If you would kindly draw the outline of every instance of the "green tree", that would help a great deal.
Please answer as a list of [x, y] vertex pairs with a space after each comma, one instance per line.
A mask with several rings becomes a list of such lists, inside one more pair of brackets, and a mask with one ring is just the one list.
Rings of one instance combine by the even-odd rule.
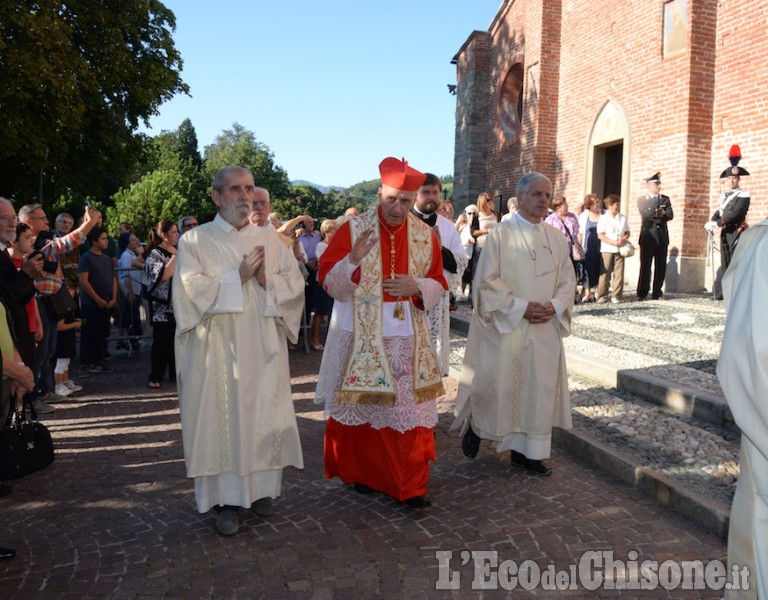
[[192, 144], [189, 140], [196, 140], [195, 130], [187, 118], [176, 131], [170, 132], [165, 131], [150, 141], [144, 166], [145, 172], [159, 171], [171, 171], [179, 173], [186, 184], [181, 194], [188, 200], [188, 214], [202, 215], [214, 211], [215, 207], [210, 200], [208, 188], [210, 183], [208, 176], [201, 167], [200, 155], [196, 151], [196, 141]]
[[199, 169], [202, 165], [202, 158], [199, 151], [197, 135], [190, 119], [186, 118], [180, 125], [176, 132], [176, 137], [178, 141], [178, 150], [181, 155], [190, 159], [193, 165]]
[[346, 190], [339, 190], [331, 188], [325, 195], [324, 200], [324, 208], [325, 216], [329, 218], [334, 218], [343, 214], [349, 207], [354, 207], [363, 212], [369, 208], [367, 205], [354, 201], [347, 195]]
[[183, 63], [171, 37], [176, 17], [158, 0], [136, 0], [128, 3], [118, 0], [73, 0], [66, 2], [0, 2], [0, 113], [5, 118], [0, 133], [0, 193], [15, 196], [27, 202], [39, 197], [42, 189], [46, 198], [58, 198], [62, 193], [89, 194], [103, 199], [129, 181], [143, 148], [143, 137], [135, 133], [140, 122], [146, 123], [162, 103], [180, 92], [189, 91], [178, 74]]
[[303, 214], [309, 215], [317, 219], [326, 218], [331, 215], [327, 213], [324, 194], [319, 190], [307, 184], [302, 184], [291, 187], [288, 199], [272, 199], [273, 210], [284, 220]]
[[107, 209], [105, 220], [110, 231], [116, 231], [118, 223], [125, 221], [132, 223], [134, 231], [140, 239], [145, 239], [150, 229], [162, 218], [176, 220], [186, 214], [196, 214], [191, 209], [189, 201], [185, 195], [189, 188], [181, 173], [177, 171], [156, 170], [146, 175], [138, 182], [114, 195], [114, 206]]
[[223, 167], [235, 165], [250, 169], [253, 174], [256, 185], [268, 190], [273, 201], [287, 201], [290, 197], [291, 188], [286, 171], [275, 164], [273, 154], [266, 144], [257, 141], [255, 134], [235, 122], [230, 130], [226, 130], [218, 136], [213, 144], [206, 147], [204, 152], [205, 160], [204, 169], [208, 177], [208, 182], [212, 181], [215, 173]]

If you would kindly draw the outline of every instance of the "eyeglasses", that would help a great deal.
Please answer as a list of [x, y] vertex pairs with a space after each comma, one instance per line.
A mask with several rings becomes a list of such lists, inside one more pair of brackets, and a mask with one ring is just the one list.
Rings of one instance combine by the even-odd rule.
[[469, 215], [474, 215], [478, 213], [474, 211], [473, 211], [467, 211], [466, 214]]
[[8, 222], [17, 222], [19, 218], [15, 215], [0, 215], [0, 220]]

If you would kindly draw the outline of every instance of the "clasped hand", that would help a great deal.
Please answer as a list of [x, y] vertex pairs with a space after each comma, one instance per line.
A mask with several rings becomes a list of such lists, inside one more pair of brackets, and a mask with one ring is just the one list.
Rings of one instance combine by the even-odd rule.
[[383, 288], [385, 292], [391, 296], [398, 297], [409, 297], [421, 294], [417, 283], [410, 275], [400, 274], [396, 274], [394, 278], [386, 279], [383, 282]]
[[551, 302], [544, 304], [537, 302], [529, 302], [523, 317], [532, 324], [539, 324], [548, 323], [555, 314], [555, 309]]
[[253, 277], [264, 287], [266, 286], [265, 270], [264, 266], [265, 252], [264, 246], [254, 246], [252, 251], [248, 255], [243, 255], [243, 259], [239, 267], [239, 271], [241, 283], [244, 283]]

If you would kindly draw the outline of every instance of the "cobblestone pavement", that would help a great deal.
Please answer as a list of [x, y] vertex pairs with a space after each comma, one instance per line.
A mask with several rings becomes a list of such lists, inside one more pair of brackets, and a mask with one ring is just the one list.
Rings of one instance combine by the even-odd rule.
[[[171, 383], [157, 391], [146, 388], [147, 351], [110, 361], [116, 373], [87, 378], [78, 402], [63, 403], [45, 419], [56, 441], [56, 462], [44, 471], [13, 482], [14, 492], [0, 500], [0, 545], [17, 548], [17, 558], [0, 563], [0, 599], [165, 598], [531, 598], [722, 598], [720, 590], [587, 590], [575, 584], [568, 590], [473, 590], [473, 562], [464, 551], [497, 551], [499, 561], [534, 561], [543, 572], [549, 564], [572, 578], [585, 551], [612, 551], [614, 560], [701, 561], [725, 560], [725, 543], [626, 485], [555, 447], [552, 455], [553, 476], [542, 479], [512, 468], [484, 442], [474, 462], [462, 457], [458, 435], [449, 431], [456, 381], [445, 379], [450, 393], [440, 405], [440, 423], [436, 430], [437, 454], [429, 483], [433, 508], [417, 512], [381, 495], [362, 496], [337, 480], [325, 481], [322, 462], [323, 424], [321, 411], [311, 402], [321, 353], [291, 352], [292, 382], [306, 469], [285, 471], [283, 496], [275, 503], [275, 515], [265, 520], [241, 511], [241, 533], [231, 538], [220, 538], [213, 530], [214, 516], [196, 513], [192, 482], [185, 477], [177, 403]], [[450, 566], [440, 571], [436, 552], [453, 552]], [[441, 589], [451, 581], [458, 589]]]

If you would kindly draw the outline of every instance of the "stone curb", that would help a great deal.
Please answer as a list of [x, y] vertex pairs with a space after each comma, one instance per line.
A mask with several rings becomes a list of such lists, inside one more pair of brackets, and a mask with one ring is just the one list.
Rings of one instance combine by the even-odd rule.
[[614, 449], [609, 448], [582, 431], [553, 428], [553, 440], [568, 451], [587, 460], [592, 464], [628, 483], [650, 496], [660, 505], [670, 507], [685, 517], [699, 524], [722, 539], [727, 539], [730, 513], [730, 507], [722, 505], [684, 488], [672, 479], [645, 467]]
[[668, 408], [678, 414], [696, 418], [734, 430], [738, 430], [730, 410], [724, 398], [720, 396], [675, 383], [636, 369], [624, 370], [604, 361], [575, 352], [566, 350], [566, 362], [569, 372], [609, 388], [617, 388], [635, 395], [655, 404]]

